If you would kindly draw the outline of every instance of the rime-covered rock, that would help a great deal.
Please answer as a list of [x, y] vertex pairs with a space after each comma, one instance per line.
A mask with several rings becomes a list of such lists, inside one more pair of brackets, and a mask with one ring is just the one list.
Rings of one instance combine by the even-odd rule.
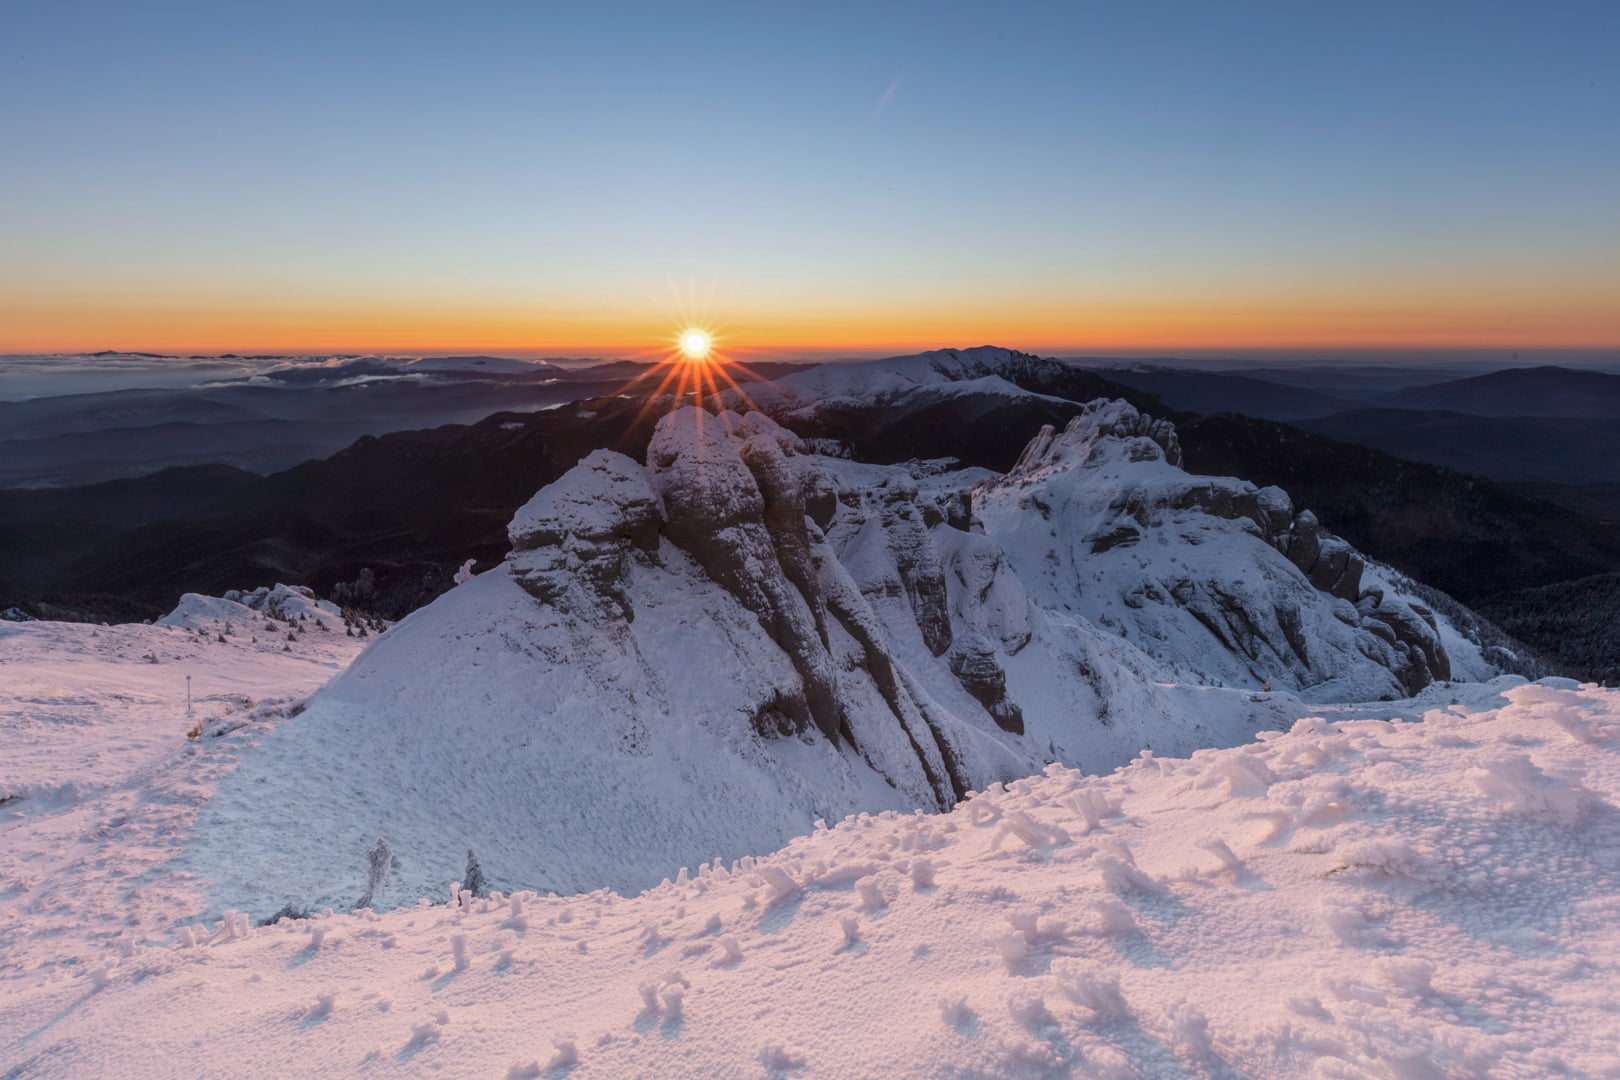
[[1445, 648], [1434, 628], [1398, 601], [1383, 615], [1352, 606], [1361, 596], [1366, 562], [1347, 542], [1324, 531], [1308, 509], [1291, 518], [1293, 504], [1284, 492], [1231, 478], [1191, 476], [1176, 466], [1180, 448], [1169, 422], [1147, 418], [1123, 401], [1097, 401], [1060, 431], [1044, 427], [1006, 476], [980, 483], [972, 493], [973, 527], [998, 543], [1037, 602], [1050, 609], [1077, 612], [1190, 678], [1232, 685], [1282, 686], [1326, 701], [1405, 696], [1450, 672]]
[[626, 560], [631, 550], [655, 552], [662, 520], [659, 500], [648, 483], [643, 469], [627, 456], [605, 450], [595, 450], [559, 480], [540, 491], [515, 514], [507, 529], [514, 548], [509, 563], [514, 580], [538, 599], [584, 617], [618, 615], [633, 619], [634, 612], [625, 590]]
[[958, 636], [951, 648], [950, 667], [965, 689], [982, 704], [1003, 730], [1020, 735], [1024, 733], [1022, 710], [1008, 697], [1005, 673], [989, 640], [979, 633], [969, 633]]

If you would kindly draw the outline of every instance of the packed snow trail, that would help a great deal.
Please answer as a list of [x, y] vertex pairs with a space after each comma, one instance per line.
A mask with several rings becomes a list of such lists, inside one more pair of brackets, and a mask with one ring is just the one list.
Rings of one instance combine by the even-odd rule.
[[1108, 776], [1089, 777], [1061, 767], [972, 796], [947, 814], [866, 814], [796, 839], [779, 852], [724, 868], [705, 866], [639, 896], [479, 897], [251, 927], [242, 915], [163, 932], [133, 926], [117, 937], [60, 925], [47, 945], [85, 958], [0, 980], [0, 1076], [173, 1075], [592, 1077], [1516, 1077], [1620, 1075], [1620, 693], [1503, 678], [1488, 686], [1436, 687], [1423, 701], [1336, 709], [1244, 745], [1175, 759], [1146, 756]]

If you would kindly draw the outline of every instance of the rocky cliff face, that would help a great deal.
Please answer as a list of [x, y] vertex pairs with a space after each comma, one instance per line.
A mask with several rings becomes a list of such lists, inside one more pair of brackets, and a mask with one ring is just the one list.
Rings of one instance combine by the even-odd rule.
[[[829, 544], [821, 525], [860, 528], [867, 515], [791, 434], [760, 412], [711, 414], [689, 407], [671, 415], [652, 437], [645, 469], [624, 456], [600, 450], [521, 509], [511, 526], [513, 579], [539, 600], [588, 617], [635, 619], [630, 573], [635, 562], [658, 563], [661, 540], [684, 553], [755, 618], [761, 631], [789, 660], [796, 678], [772, 686], [752, 704], [753, 725], [763, 735], [805, 734], [810, 729], [861, 754], [892, 783], [906, 786], [927, 804], [947, 806], [971, 787], [970, 771], [958, 749], [960, 721], [913, 691], [897, 670], [882, 623]], [[901, 474], [884, 483], [872, 513], [894, 571], [875, 591], [907, 606], [932, 655], [946, 652], [952, 637], [942, 568], [933, 554], [915, 482]], [[983, 681], [978, 665], [967, 678]]]
[[1295, 516], [1287, 493], [1234, 479], [1190, 476], [1178, 468], [1180, 448], [1170, 423], [1145, 417], [1123, 401], [1094, 401], [1061, 432], [1043, 428], [1011, 472], [972, 490], [973, 526], [1004, 544], [1025, 582], [1035, 582], [1045, 603], [1083, 614], [1175, 668], [1206, 679], [1246, 685], [1277, 685], [1327, 700], [1407, 696], [1452, 673], [1433, 612], [1381, 582], [1365, 581], [1366, 562], [1350, 545], [1323, 530], [1308, 509]]

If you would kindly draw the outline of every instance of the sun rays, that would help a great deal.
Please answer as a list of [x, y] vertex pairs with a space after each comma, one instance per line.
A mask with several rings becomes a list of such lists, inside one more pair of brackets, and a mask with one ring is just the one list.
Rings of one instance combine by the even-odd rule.
[[[701, 409], [718, 409], [720, 398], [729, 392], [734, 393], [743, 409], [753, 409], [753, 402], [741, 385], [737, 375], [743, 376], [743, 381], [756, 381], [758, 377], [740, 362], [726, 355], [723, 335], [710, 327], [687, 324], [679, 329], [668, 352], [622, 388], [621, 393], [646, 393], [646, 398], [635, 419], [637, 423], [656, 409], [671, 411], [689, 403]], [[646, 389], [656, 379], [657, 383], [650, 391]]]

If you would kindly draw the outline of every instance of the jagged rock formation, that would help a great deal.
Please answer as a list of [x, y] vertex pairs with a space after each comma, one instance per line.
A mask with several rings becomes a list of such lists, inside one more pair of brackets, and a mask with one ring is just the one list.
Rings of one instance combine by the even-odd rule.
[[1006, 477], [982, 483], [972, 492], [973, 525], [1023, 557], [1018, 574], [1027, 581], [1042, 582], [1045, 602], [1081, 613], [1167, 663], [1203, 677], [1248, 685], [1277, 684], [1333, 699], [1406, 696], [1452, 673], [1433, 613], [1381, 584], [1362, 585], [1367, 563], [1350, 545], [1326, 532], [1307, 509], [1296, 516], [1286, 492], [1230, 478], [1193, 477], [1176, 468], [1181, 451], [1171, 424], [1144, 416], [1123, 401], [1096, 401], [1060, 433], [1044, 428]]
[[[1106, 771], [1148, 748], [1171, 754], [1248, 739], [1257, 728], [1284, 726], [1309, 709], [1292, 695], [1252, 693], [1269, 681], [1327, 698], [1400, 694], [1444, 669], [1448, 650], [1419, 610], [1367, 567], [1357, 604], [1317, 588], [1282, 552], [1308, 536], [1281, 492], [1181, 472], [1174, 429], [1119, 402], [1101, 402], [1063, 431], [1041, 431], [1011, 472], [872, 465], [818, 455], [763, 413], [680, 409], [660, 420], [643, 463], [600, 449], [537, 494], [512, 517], [506, 565], [479, 574], [395, 626], [230, 775], [199, 828], [198, 873], [232, 867], [220, 901], [251, 911], [354, 902], [365, 854], [384, 836], [400, 862], [378, 905], [434, 893], [460, 873], [469, 847], [477, 851], [493, 886], [568, 890], [652, 885], [674, 865], [769, 848], [822, 819], [868, 810], [947, 806], [972, 789], [1030, 774], [1051, 760]], [[312, 827], [333, 838], [329, 863], [289, 886], [281, 872], [292, 836]], [[1348, 555], [1330, 586], [1343, 588]]]
[[[660, 425], [649, 447], [646, 469], [620, 454], [599, 450], [520, 510], [511, 526], [513, 578], [536, 598], [575, 614], [635, 618], [628, 590], [630, 559], [657, 560], [660, 537], [696, 560], [705, 575], [752, 613], [767, 636], [789, 659], [798, 679], [774, 690], [754, 708], [755, 726], [765, 733], [803, 733], [813, 725], [827, 739], [863, 746], [909, 743], [932, 802], [948, 804], [970, 787], [947, 725], [916, 701], [897, 673], [878, 620], [806, 511], [807, 500], [822, 499], [821, 514], [827, 521], [826, 498], [837, 491], [832, 478], [799, 453], [799, 440], [761, 413], [714, 415], [687, 407]], [[892, 591], [916, 610], [918, 626], [935, 655], [949, 647], [951, 636], [942, 570], [930, 555], [915, 483], [902, 476], [885, 485], [881, 507], [882, 535], [898, 572]], [[840, 667], [861, 672], [877, 691], [889, 714], [854, 707], [841, 690]]]

